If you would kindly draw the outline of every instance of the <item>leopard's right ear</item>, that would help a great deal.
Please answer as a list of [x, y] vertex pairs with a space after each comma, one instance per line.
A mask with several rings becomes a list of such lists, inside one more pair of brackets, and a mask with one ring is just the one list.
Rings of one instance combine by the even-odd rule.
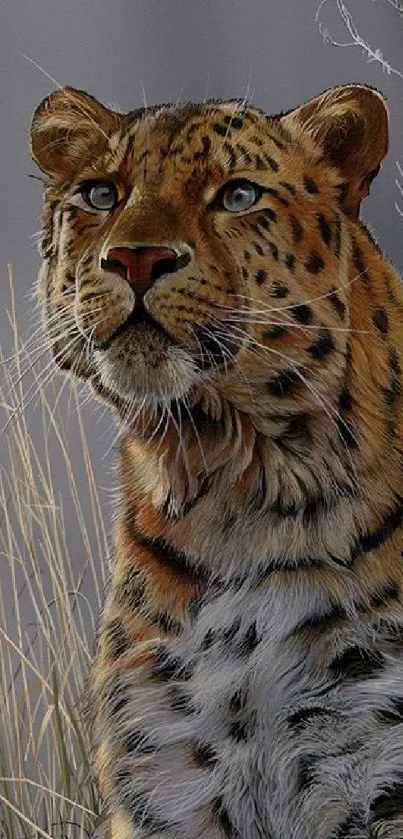
[[30, 134], [30, 149], [33, 158], [41, 170], [55, 179], [65, 180], [71, 177], [74, 171], [85, 164], [86, 158], [96, 150], [97, 156], [107, 149], [110, 137], [119, 125], [122, 115], [108, 109], [87, 93], [68, 87], [56, 90], [46, 97], [37, 108], [32, 118]]

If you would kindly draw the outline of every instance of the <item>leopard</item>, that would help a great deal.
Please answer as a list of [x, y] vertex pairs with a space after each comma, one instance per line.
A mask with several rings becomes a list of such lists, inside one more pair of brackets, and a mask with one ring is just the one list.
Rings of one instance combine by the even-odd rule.
[[402, 399], [403, 295], [400, 276], [361, 217], [361, 206], [388, 150], [389, 112], [384, 95], [368, 85], [352, 83], [328, 89], [292, 109], [271, 115], [244, 99], [165, 104], [122, 112], [73, 87], [56, 88], [38, 106], [31, 121], [30, 150], [45, 180], [38, 299], [55, 370], [87, 384], [95, 399], [107, 405], [118, 434], [112, 556], [88, 690], [93, 769], [105, 804], [104, 828], [109, 839], [378, 839], [401, 839], [403, 833], [403, 422]]

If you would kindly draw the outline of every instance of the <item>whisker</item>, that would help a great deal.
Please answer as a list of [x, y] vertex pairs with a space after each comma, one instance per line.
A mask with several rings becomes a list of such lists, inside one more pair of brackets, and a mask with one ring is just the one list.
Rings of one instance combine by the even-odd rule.
[[[268, 306], [267, 311], [273, 311], [280, 312], [293, 309], [303, 304], [306, 305], [317, 301], [326, 299], [334, 295], [339, 291], [348, 287], [365, 275], [365, 269], [345, 283], [330, 291], [325, 293], [308, 299], [304, 299], [293, 304], [284, 306]], [[232, 296], [250, 300], [250, 296], [236, 293], [229, 295]]]

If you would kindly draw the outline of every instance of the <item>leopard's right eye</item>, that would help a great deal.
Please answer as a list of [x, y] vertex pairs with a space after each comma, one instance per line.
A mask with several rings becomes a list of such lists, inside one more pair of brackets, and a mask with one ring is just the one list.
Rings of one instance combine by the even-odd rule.
[[245, 212], [251, 208], [257, 203], [261, 196], [263, 188], [256, 183], [243, 178], [239, 178], [228, 182], [221, 188], [212, 205], [215, 209], [222, 210], [232, 213], [240, 213]]
[[74, 197], [74, 203], [84, 209], [88, 209], [94, 211], [109, 211], [115, 208], [119, 199], [117, 188], [113, 182], [107, 180], [97, 179], [92, 179], [81, 183], [76, 190]]

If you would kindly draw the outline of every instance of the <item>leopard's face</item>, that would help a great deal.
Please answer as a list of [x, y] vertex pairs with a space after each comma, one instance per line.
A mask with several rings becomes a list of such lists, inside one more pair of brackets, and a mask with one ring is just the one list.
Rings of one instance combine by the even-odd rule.
[[107, 110], [84, 94], [68, 90], [64, 92], [64, 134], [50, 105], [41, 105], [33, 124], [33, 151], [43, 169], [52, 175], [46, 193], [41, 281], [49, 339], [58, 364], [91, 381], [97, 391], [115, 404], [122, 416], [131, 418], [143, 406], [166, 405], [177, 399], [190, 403], [205, 390], [218, 393], [242, 408], [250, 407], [258, 391], [261, 410], [268, 411], [277, 397], [294, 397], [300, 381], [311, 380], [313, 389], [324, 393], [340, 375], [348, 325], [347, 273], [343, 233], [345, 222], [354, 222], [357, 185], [343, 187], [345, 176], [308, 132], [290, 118], [269, 118], [258, 110], [232, 102], [157, 108], [124, 116]]

